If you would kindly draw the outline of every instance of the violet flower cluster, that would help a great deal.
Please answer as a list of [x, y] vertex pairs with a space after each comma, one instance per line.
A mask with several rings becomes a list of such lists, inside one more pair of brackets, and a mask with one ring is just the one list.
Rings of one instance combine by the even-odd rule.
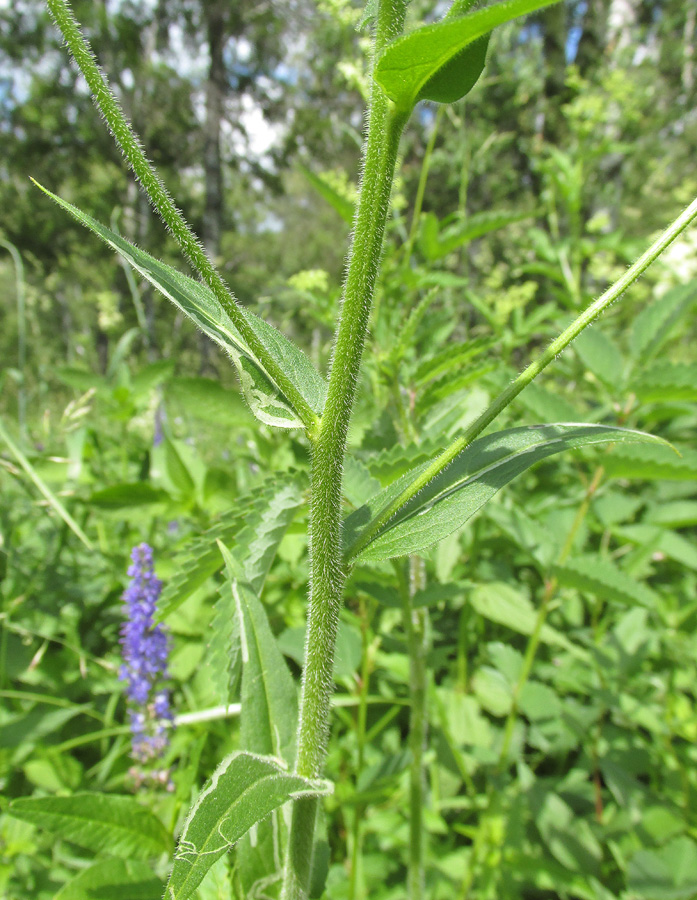
[[144, 542], [134, 548], [131, 555], [132, 564], [127, 571], [131, 581], [123, 596], [127, 618], [120, 630], [123, 660], [119, 678], [127, 683], [127, 694], [131, 704], [129, 713], [132, 738], [132, 756], [138, 763], [146, 763], [161, 756], [168, 744], [168, 726], [173, 718], [170, 708], [169, 693], [162, 683], [168, 677], [167, 666], [169, 640], [161, 625], [154, 625], [154, 616], [162, 585], [161, 581], [155, 576], [153, 566], [153, 549]]

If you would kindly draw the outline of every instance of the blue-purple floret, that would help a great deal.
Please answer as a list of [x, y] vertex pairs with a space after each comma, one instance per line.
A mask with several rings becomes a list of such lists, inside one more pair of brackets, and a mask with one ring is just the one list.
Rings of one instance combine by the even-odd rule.
[[161, 685], [168, 676], [167, 663], [169, 640], [161, 625], [154, 625], [154, 617], [162, 583], [154, 574], [152, 548], [143, 543], [133, 549], [131, 556], [132, 564], [127, 571], [131, 581], [123, 596], [127, 617], [121, 629], [122, 656], [124, 661], [120, 671], [120, 679], [127, 683], [127, 695], [133, 706], [129, 713], [132, 736], [132, 757], [140, 762], [145, 762], [160, 756], [167, 745], [167, 724], [172, 721], [168, 690]]

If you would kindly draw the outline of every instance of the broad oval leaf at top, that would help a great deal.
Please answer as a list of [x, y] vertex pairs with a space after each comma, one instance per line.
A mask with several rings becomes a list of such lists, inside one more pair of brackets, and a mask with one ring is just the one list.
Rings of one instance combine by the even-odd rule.
[[246, 752], [238, 751], [226, 758], [220, 765], [190, 811], [183, 829], [165, 894], [166, 900], [188, 900], [194, 893], [208, 871], [219, 858], [254, 826], [287, 801], [297, 797], [325, 795], [331, 791], [330, 783], [310, 780], [288, 772], [275, 759]]
[[497, 432], [474, 441], [457, 456], [450, 465], [398, 510], [361, 550], [357, 550], [365, 533], [370, 532], [372, 522], [404, 492], [429, 466], [430, 462], [423, 463], [377, 494], [365, 505], [351, 514], [345, 522], [345, 552], [347, 558], [358, 557], [367, 561], [376, 561], [416, 553], [436, 543], [459, 528], [505, 485], [538, 461], [564, 450], [595, 444], [612, 443], [649, 442], [667, 445], [662, 439], [639, 431], [600, 425], [584, 424], [550, 424], [515, 428]]
[[[419, 100], [427, 99], [445, 103], [453, 102], [464, 96], [473, 86], [483, 69], [488, 41], [486, 37], [495, 27], [519, 17], [553, 4], [559, 0], [508, 0], [491, 7], [462, 16], [423, 26], [397, 39], [386, 48], [376, 66], [374, 77], [400, 110], [407, 114]], [[479, 41], [477, 48], [470, 46]]]
[[[128, 263], [172, 302], [204, 332], [230, 355], [237, 369], [245, 398], [255, 416], [266, 424], [287, 428], [302, 427], [302, 423], [289, 402], [248, 347], [213, 293], [207, 286], [185, 275], [141, 250], [99, 222], [37, 183], [40, 188], [58, 204], [120, 254]], [[273, 327], [241, 306], [240, 311], [259, 340], [293, 383], [308, 405], [318, 416], [322, 413], [326, 396], [326, 382], [301, 350]]]

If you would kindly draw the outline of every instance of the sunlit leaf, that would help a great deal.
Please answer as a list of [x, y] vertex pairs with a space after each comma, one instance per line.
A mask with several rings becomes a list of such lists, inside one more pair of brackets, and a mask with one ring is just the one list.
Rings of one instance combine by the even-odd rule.
[[486, 36], [496, 27], [518, 17], [548, 6], [557, 0], [509, 0], [486, 9], [421, 27], [391, 43], [386, 49], [377, 64], [374, 77], [400, 110], [408, 113], [419, 100], [428, 99], [438, 102], [451, 103], [461, 98], [472, 88], [484, 66], [487, 44]]
[[[457, 456], [453, 462], [414, 497], [402, 506], [359, 553], [364, 560], [378, 560], [415, 553], [437, 542], [460, 527], [508, 482], [542, 459], [565, 450], [596, 444], [638, 442], [666, 443], [646, 433], [600, 425], [572, 424], [557, 424], [516, 428], [489, 435], [474, 442]], [[352, 557], [363, 533], [371, 530], [371, 523], [424, 472], [429, 463], [423, 463], [386, 488], [349, 516], [345, 524], [345, 545], [348, 558]]]
[[170, 900], [189, 900], [211, 866], [253, 826], [290, 799], [302, 796], [316, 796], [328, 793], [331, 787], [325, 782], [312, 781], [289, 773], [276, 760], [244, 752], [237, 752], [226, 758], [220, 765], [192, 808], [185, 824], [176, 853], [165, 896]]

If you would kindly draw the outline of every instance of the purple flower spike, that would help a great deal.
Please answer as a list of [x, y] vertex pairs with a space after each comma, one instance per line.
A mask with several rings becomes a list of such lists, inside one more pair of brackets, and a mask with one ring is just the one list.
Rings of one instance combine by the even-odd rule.
[[119, 678], [127, 683], [127, 694], [131, 703], [130, 724], [132, 735], [132, 757], [142, 764], [162, 755], [168, 743], [167, 726], [173, 719], [169, 703], [169, 693], [160, 683], [168, 677], [167, 664], [169, 640], [161, 625], [154, 625], [154, 617], [162, 583], [154, 574], [152, 548], [143, 543], [133, 549], [131, 556], [132, 564], [127, 571], [131, 581], [123, 596], [126, 614], [126, 620], [121, 629], [121, 639], [123, 662]]

